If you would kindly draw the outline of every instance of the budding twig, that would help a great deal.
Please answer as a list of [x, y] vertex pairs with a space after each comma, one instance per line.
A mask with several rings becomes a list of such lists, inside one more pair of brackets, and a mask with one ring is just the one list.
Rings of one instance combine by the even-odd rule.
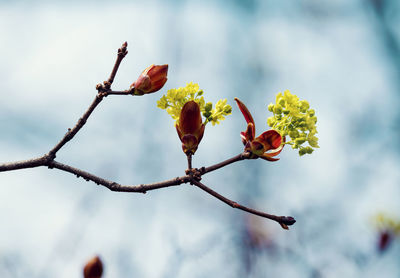
[[96, 86], [98, 93], [90, 106], [84, 114], [78, 121], [76, 125], [71, 129], [70, 128], [58, 144], [47, 154], [52, 158], [55, 158], [58, 150], [62, 148], [65, 144], [73, 138], [76, 134], [85, 124], [87, 120], [99, 103], [103, 100], [104, 96], [108, 95], [110, 93], [102, 94], [110, 90], [112, 84], [120, 64], [122, 60], [127, 54], [127, 41], [122, 46], [122, 47], [118, 49], [118, 53], [117, 58], [112, 71], [108, 80], [109, 81], [105, 81], [103, 85], [99, 84]]
[[[88, 119], [94, 110], [103, 99], [105, 97], [109, 95], [128, 95], [132, 94], [131, 90], [119, 91], [112, 91], [111, 87], [121, 62], [128, 52], [126, 41], [118, 51], [117, 58], [112, 71], [108, 80], [96, 86], [98, 92], [95, 98], [89, 107], [73, 128], [68, 130], [62, 139], [46, 154], [40, 157], [27, 160], [0, 164], [0, 172], [43, 166], [47, 166], [50, 169], [55, 168], [75, 175], [84, 179], [106, 187], [112, 191], [123, 192], [132, 192], [145, 193], [148, 191], [188, 183], [192, 184], [232, 207], [278, 222], [284, 229], [288, 229], [288, 225], [292, 225], [296, 222], [293, 217], [281, 216], [277, 216], [258, 211], [241, 205], [225, 197], [206, 186], [200, 182], [202, 175], [206, 174], [236, 162], [247, 159], [251, 159], [251, 153], [246, 151], [226, 160], [208, 167], [192, 168], [192, 154], [187, 154], [188, 168], [186, 171], [186, 175], [167, 180], [149, 184], [127, 185], [123, 185], [113, 181], [110, 181], [72, 166], [55, 161], [56, 154], [68, 141], [72, 140], [79, 131], [86, 123]], [[161, 67], [167, 67], [166, 65]]]

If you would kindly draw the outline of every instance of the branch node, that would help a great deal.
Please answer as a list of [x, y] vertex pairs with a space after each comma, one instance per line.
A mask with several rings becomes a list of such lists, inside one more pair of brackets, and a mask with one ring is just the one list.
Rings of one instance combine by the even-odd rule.
[[245, 159], [250, 159], [252, 155], [252, 153], [248, 151], [244, 152], [241, 154], [241, 156], [244, 160]]
[[140, 191], [138, 191], [144, 194], [146, 194], [147, 193], [145, 188], [144, 184], [140, 184]]
[[49, 153], [44, 155], [43, 157], [45, 161], [45, 165], [47, 165], [49, 169], [50, 169], [54, 168], [50, 165], [52, 161], [56, 158], [56, 154], [55, 153], [50, 151]]
[[[79, 120], [79, 124], [82, 125], [84, 125], [86, 123], [86, 119], [85, 119], [81, 117]], [[68, 129], [68, 134], [69, 132], [68, 136], [72, 136], [71, 135], [70, 131], [72, 130]]]
[[[186, 175], [190, 176], [189, 177], [189, 182], [192, 186], [193, 185], [193, 181], [197, 181], [197, 182], [201, 181], [201, 176], [202, 174], [200, 170], [196, 168], [192, 168], [185, 170]], [[185, 182], [184, 180], [183, 182]]]
[[176, 177], [175, 179], [177, 183], [184, 183], [184, 179], [179, 177]]
[[104, 84], [103, 87], [105, 90], [110, 90], [111, 84], [112, 83], [108, 81], [104, 81], [103, 84]]
[[96, 90], [99, 92], [103, 91], [103, 85], [100, 83], [96, 85]]

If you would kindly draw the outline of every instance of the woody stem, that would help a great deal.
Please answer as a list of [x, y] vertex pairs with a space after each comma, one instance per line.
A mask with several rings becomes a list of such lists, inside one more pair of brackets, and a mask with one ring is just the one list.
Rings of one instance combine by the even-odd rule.
[[187, 154], [188, 168], [188, 170], [191, 170], [192, 168], [192, 154]]
[[208, 167], [202, 167], [200, 170], [202, 175], [207, 174], [205, 173], [211, 172], [226, 166], [228, 165], [242, 160], [249, 159], [251, 154], [248, 152], [243, 152], [231, 158], [221, 162]]
[[278, 222], [284, 229], [288, 229], [288, 226], [293, 225], [296, 221], [293, 217], [289, 216], [278, 216], [259, 211], [251, 208], [249, 208], [229, 199], [218, 193], [205, 185], [199, 181], [195, 180], [192, 180], [191, 183], [211, 195], [228, 205], [234, 208], [265, 218]]

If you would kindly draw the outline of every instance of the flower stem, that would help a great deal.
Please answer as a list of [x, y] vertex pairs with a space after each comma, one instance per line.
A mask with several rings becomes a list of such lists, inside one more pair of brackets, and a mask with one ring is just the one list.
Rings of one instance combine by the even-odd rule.
[[192, 168], [192, 154], [190, 153], [191, 154], [187, 154], [188, 168], [188, 170], [191, 170]]

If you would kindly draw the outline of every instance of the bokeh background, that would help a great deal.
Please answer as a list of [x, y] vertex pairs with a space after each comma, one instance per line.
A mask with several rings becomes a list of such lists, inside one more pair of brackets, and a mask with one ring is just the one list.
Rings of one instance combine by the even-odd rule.
[[204, 137], [193, 161], [195, 167], [210, 165], [235, 155], [243, 149], [238, 133], [245, 128], [245, 123], [233, 100], [235, 96], [240, 98], [254, 114], [258, 134], [266, 130], [267, 106], [279, 91], [288, 89], [310, 103], [317, 113], [320, 148], [311, 155], [302, 157], [289, 148], [283, 151], [278, 162], [270, 163], [259, 160], [239, 162], [205, 176], [203, 182], [224, 195], [245, 205], [279, 215], [293, 215], [298, 221], [288, 232], [275, 223], [234, 210], [195, 187], [184, 185], [140, 194], [116, 193], [55, 169], [39, 168], [0, 173], [0, 277], [80, 277], [85, 260], [98, 253], [104, 261], [106, 277], [400, 277], [400, 244], [396, 237], [385, 250], [379, 252], [378, 243], [382, 229], [373, 224], [376, 214], [382, 212], [394, 219], [400, 219], [399, 123], [400, 63], [399, 2], [395, 0], [281, 1], [260, 0], [204, 1], [151, 1], [0, 1], [0, 146], [1, 162], [27, 159], [45, 154], [82, 115], [96, 94], [95, 85], [108, 78], [119, 46], [127, 40], [129, 53], [123, 62], [114, 83], [113, 89], [126, 89], [147, 65], [169, 63], [169, 79], [162, 92], [142, 97], [110, 96], [103, 101], [78, 135], [58, 153], [57, 160], [124, 184], [148, 183], [183, 175], [186, 163], [171, 117], [156, 107], [156, 102], [167, 89], [183, 86], [190, 81], [199, 83], [208, 102], [227, 97], [234, 113], [218, 126], [207, 126]]

